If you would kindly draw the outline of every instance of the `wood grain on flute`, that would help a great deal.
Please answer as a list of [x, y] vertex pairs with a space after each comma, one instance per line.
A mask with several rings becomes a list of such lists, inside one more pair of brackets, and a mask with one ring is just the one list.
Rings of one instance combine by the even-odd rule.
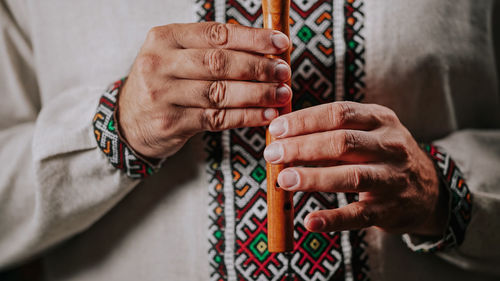
[[[293, 210], [293, 193], [279, 189], [277, 182], [278, 174], [285, 167], [282, 165], [272, 165], [267, 162], [267, 192], [268, 214], [268, 248], [269, 252], [287, 252], [293, 250], [293, 221], [294, 217]], [[290, 37], [289, 32], [289, 16], [290, 0], [262, 0], [262, 6], [263, 12], [264, 28], [272, 29], [280, 31]], [[269, 56], [271, 57], [280, 58], [290, 64], [290, 49], [280, 56]], [[291, 103], [280, 109], [280, 114], [285, 114], [291, 112]], [[267, 130], [266, 135], [266, 144], [269, 145], [274, 139]], [[291, 81], [287, 81], [288, 85], [291, 86]]]

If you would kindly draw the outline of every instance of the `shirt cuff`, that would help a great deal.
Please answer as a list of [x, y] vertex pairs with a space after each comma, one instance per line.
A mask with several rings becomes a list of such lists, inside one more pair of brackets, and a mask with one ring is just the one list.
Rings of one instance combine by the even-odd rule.
[[444, 235], [439, 240], [431, 241], [426, 241], [420, 237], [407, 234], [403, 234], [403, 240], [412, 251], [419, 252], [434, 252], [452, 248], [459, 245], [463, 242], [467, 228], [471, 218], [472, 202], [472, 196], [461, 172], [449, 155], [445, 153], [442, 149], [433, 145], [428, 144], [423, 146], [424, 151], [426, 151], [435, 164], [438, 176], [439, 176], [440, 184], [449, 194], [449, 203], [450, 209], [448, 226]]
[[118, 96], [123, 85], [124, 85], [126, 78], [123, 78], [110, 86], [101, 97], [93, 121], [94, 134], [99, 148], [107, 157], [109, 161], [114, 167], [123, 171], [131, 178], [136, 179], [143, 179], [153, 174], [159, 170], [163, 161], [159, 161], [155, 164], [145, 159], [135, 152], [120, 135], [118, 129], [119, 128], [116, 117]]

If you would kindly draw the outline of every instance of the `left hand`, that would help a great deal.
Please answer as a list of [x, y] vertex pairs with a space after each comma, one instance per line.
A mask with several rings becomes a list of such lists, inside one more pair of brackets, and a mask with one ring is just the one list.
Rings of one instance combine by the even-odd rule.
[[419, 146], [410, 133], [401, 123], [393, 111], [380, 105], [348, 102], [334, 102], [294, 112], [275, 119], [270, 126], [270, 133], [278, 139], [266, 148], [264, 154], [265, 160], [273, 164], [308, 165], [308, 167], [292, 167], [285, 169], [279, 174], [278, 181], [281, 188], [292, 191], [319, 192], [342, 192], [359, 193], [359, 201], [337, 209], [316, 211], [308, 215], [305, 220], [305, 225], [308, 230], [315, 232], [327, 232], [356, 229], [376, 226], [388, 232], [427, 235], [442, 235], [446, 227], [448, 212], [447, 201], [444, 194], [440, 194], [439, 181], [432, 161]]

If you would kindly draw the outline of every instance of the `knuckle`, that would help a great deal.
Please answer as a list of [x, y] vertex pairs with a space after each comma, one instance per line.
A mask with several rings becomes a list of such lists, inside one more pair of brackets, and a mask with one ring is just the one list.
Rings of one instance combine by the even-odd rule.
[[141, 89], [139, 93], [141, 98], [148, 102], [153, 102], [159, 99], [160, 96], [164, 89], [158, 87], [157, 83], [154, 82], [153, 76], [160, 64], [161, 58], [155, 55], [140, 55], [136, 60], [134, 68], [134, 75], [136, 79], [134, 81], [138, 84]]
[[243, 109], [243, 110], [242, 114], [238, 115], [233, 115], [231, 120], [230, 125], [234, 127], [241, 127], [248, 126], [248, 124], [255, 123], [256, 119], [255, 115], [251, 113], [251, 111], [247, 109]]
[[206, 52], [204, 60], [204, 64], [208, 69], [211, 74], [215, 77], [220, 78], [225, 77], [227, 73], [227, 54], [224, 50], [218, 49], [214, 49]]
[[378, 108], [381, 123], [386, 123], [393, 124], [399, 122], [399, 119], [396, 114], [393, 110], [387, 107], [380, 105], [376, 105]]
[[336, 126], [341, 126], [345, 124], [350, 120], [351, 120], [353, 115], [354, 115], [354, 110], [350, 104], [351, 103], [345, 102], [335, 102], [337, 103], [332, 103], [329, 108], [329, 116], [331, 120], [332, 123], [338, 125]]
[[265, 77], [267, 77], [266, 71], [268, 63], [269, 63], [267, 59], [258, 59], [255, 61], [251, 61], [250, 63], [250, 67], [252, 78], [259, 80], [265, 80]]
[[406, 174], [402, 173], [396, 173], [391, 175], [390, 179], [392, 186], [401, 189], [403, 189], [409, 186], [410, 186], [411, 183], [409, 178]]
[[359, 190], [361, 186], [364, 179], [364, 174], [362, 170], [358, 167], [353, 167], [351, 173], [350, 178], [348, 178], [348, 180], [349, 186], [353, 188], [353, 190]]
[[336, 120], [337, 122], [336, 113], [336, 107], [335, 103], [328, 103], [328, 104], [324, 106], [326, 106], [327, 116], [329, 123], [330, 124], [335, 124]]
[[360, 227], [367, 227], [373, 225], [374, 225], [375, 218], [374, 217], [374, 213], [371, 208], [370, 208], [363, 204], [359, 204], [355, 206], [357, 207], [351, 209], [352, 212], [351, 216], [358, 219], [360, 223]]
[[243, 113], [239, 119], [238, 117], [237, 124], [239, 126], [243, 126], [252, 122], [253, 121], [255, 121], [255, 118], [253, 118], [248, 109], [244, 109]]
[[390, 154], [397, 156], [398, 159], [404, 160], [408, 160], [411, 156], [411, 152], [406, 142], [403, 137], [395, 137], [393, 140], [389, 141], [388, 145], [387, 146]]
[[208, 101], [211, 106], [216, 108], [220, 108], [226, 106], [227, 100], [226, 101], [227, 82], [225, 81], [215, 81], [210, 84], [210, 86], [208, 92]]
[[137, 70], [140, 74], [145, 75], [149, 75], [155, 72], [161, 64], [161, 57], [157, 55], [151, 54], [144, 54], [142, 55], [141, 55], [137, 58], [136, 63]]
[[207, 25], [206, 34], [206, 36], [209, 41], [212, 45], [220, 47], [224, 47], [228, 42], [228, 28], [225, 24], [217, 23], [211, 23]]
[[171, 31], [171, 26], [158, 26], [151, 28], [148, 32], [147, 37], [146, 35], [147, 40], [145, 41], [151, 42], [151, 43], [165, 40], [169, 38], [169, 35]]
[[153, 54], [145, 54], [138, 56], [135, 62], [135, 67], [138, 73], [142, 76], [148, 77], [158, 71], [162, 63], [162, 59], [160, 56]]
[[399, 122], [399, 118], [397, 116], [395, 112], [389, 109], [385, 112], [384, 119], [388, 121], [389, 122], [393, 123], [397, 123]]
[[145, 93], [146, 98], [149, 102], [153, 103], [159, 100], [160, 99], [161, 91], [147, 84]]
[[398, 148], [400, 158], [404, 160], [407, 160], [411, 158], [411, 152], [409, 148], [406, 144], [406, 143], [401, 142], [397, 145], [399, 146], [399, 150]]
[[356, 136], [353, 132], [349, 131], [345, 131], [344, 134], [343, 141], [344, 139], [344, 151], [347, 152], [351, 152], [356, 150], [356, 145], [357, 147], [358, 140]]
[[334, 153], [337, 155], [344, 155], [351, 152], [356, 150], [357, 140], [357, 138], [353, 132], [349, 131], [342, 131], [340, 136], [340, 140], [336, 138], [329, 141], [335, 146], [334, 149], [335, 149]]
[[215, 109], [213, 110], [206, 110], [205, 113], [205, 118], [206, 127], [207, 127], [209, 131], [218, 131], [224, 129], [226, 110], [224, 109]]

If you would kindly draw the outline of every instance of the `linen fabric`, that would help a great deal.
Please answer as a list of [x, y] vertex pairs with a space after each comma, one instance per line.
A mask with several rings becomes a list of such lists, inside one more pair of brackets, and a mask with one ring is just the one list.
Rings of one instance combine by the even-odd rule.
[[[6, 164], [0, 173], [0, 266], [5, 270], [36, 255], [42, 255], [47, 280], [207, 280], [209, 275], [206, 235], [206, 207], [208, 203], [201, 136], [195, 137], [177, 154], [167, 160], [160, 172], [141, 182], [132, 180], [111, 165], [97, 146], [93, 133], [92, 121], [100, 96], [110, 82], [126, 75], [148, 30], [154, 26], [177, 22], [195, 22], [195, 2], [170, 0], [149, 2], [97, 1], [73, 2], [53, 0], [43, 2], [27, 1], [2, 1], [0, 8], [0, 91], [2, 98], [0, 105], [0, 160]], [[494, 231], [500, 228], [500, 222], [494, 219], [500, 214], [500, 164], [500, 109], [493, 55], [490, 24], [492, 1], [399, 1], [365, 2], [366, 78], [365, 101], [386, 105], [394, 110], [418, 141], [435, 142], [453, 158], [463, 174], [474, 198], [471, 221], [462, 246], [433, 256], [413, 253], [401, 242], [400, 236], [382, 233], [373, 228], [365, 230], [371, 280], [494, 280], [500, 258], [500, 236]]]

